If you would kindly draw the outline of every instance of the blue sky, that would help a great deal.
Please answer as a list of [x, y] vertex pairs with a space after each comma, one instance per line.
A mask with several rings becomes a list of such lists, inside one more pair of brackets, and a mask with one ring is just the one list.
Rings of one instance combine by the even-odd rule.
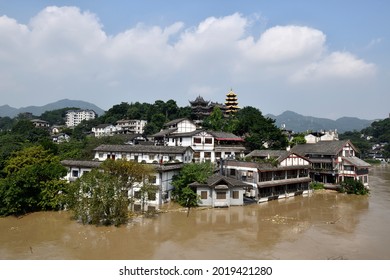
[[335, 119], [344, 115], [368, 119], [387, 118], [390, 112], [390, 59], [389, 55], [390, 23], [390, 1], [332, 1], [269, 1], [264, 0], [248, 1], [213, 0], [181, 1], [176, 0], [154, 1], [150, 0], [136, 1], [4, 1], [0, 0], [0, 105], [7, 104], [14, 107], [45, 104], [64, 98], [89, 101], [105, 109], [121, 102], [149, 102], [174, 99], [179, 106], [186, 106], [199, 95], [214, 102], [224, 102], [226, 93], [232, 89], [237, 93], [241, 107], [253, 106], [265, 113], [279, 114], [286, 110], [292, 110], [300, 114]]

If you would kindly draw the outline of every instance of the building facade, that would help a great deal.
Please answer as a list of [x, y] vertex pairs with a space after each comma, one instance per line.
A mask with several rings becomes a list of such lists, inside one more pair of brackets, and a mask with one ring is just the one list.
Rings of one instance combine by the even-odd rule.
[[70, 110], [66, 112], [66, 126], [69, 127], [74, 127], [81, 123], [84, 120], [89, 120], [94, 119], [98, 116], [97, 115], [94, 110], [82, 109], [80, 110]]
[[350, 140], [344, 140], [342, 141], [322, 141], [311, 144], [298, 145], [292, 148], [292, 151], [302, 156], [309, 158], [312, 163], [311, 176], [312, 180], [326, 184], [339, 184], [347, 178], [351, 178], [356, 180], [360, 180], [368, 188], [368, 176], [371, 165], [357, 157], [358, 149], [352, 144]]
[[[261, 202], [309, 193], [309, 184], [311, 180], [309, 173], [311, 166], [310, 160], [306, 158], [290, 152], [284, 152], [276, 156], [269, 157], [268, 160], [260, 161], [257, 159], [254, 161], [248, 161], [226, 160], [222, 162], [221, 169], [223, 174], [227, 176], [244, 182], [248, 184], [245, 190], [245, 196], [252, 198], [258, 202]], [[275, 155], [281, 151], [278, 151]]]

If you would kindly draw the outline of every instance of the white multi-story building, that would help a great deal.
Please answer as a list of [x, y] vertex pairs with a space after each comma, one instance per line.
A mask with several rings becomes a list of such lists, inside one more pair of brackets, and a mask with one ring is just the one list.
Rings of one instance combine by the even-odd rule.
[[197, 129], [194, 123], [187, 119], [180, 119], [169, 122], [165, 125], [163, 130], [153, 135], [152, 136], [156, 145], [191, 147], [194, 152], [194, 162], [202, 162], [206, 161], [217, 162], [222, 159], [229, 158], [244, 157], [245, 148], [243, 144], [244, 140], [241, 138], [231, 133], [225, 132], [210, 131], [203, 129]]
[[94, 133], [95, 137], [111, 136], [119, 129], [115, 126], [110, 124], [101, 124], [97, 126], [92, 128], [92, 132]]
[[88, 120], [95, 119], [97, 115], [95, 112], [95, 111], [87, 109], [82, 109], [80, 110], [73, 110], [67, 111], [66, 116], [66, 126], [69, 127], [74, 127], [81, 123], [84, 120]]
[[147, 123], [147, 121], [145, 120], [138, 120], [135, 119], [131, 120], [121, 120], [117, 121], [117, 129], [118, 133], [125, 133], [125, 134], [129, 133], [138, 134], [142, 134], [144, 133], [144, 129]]

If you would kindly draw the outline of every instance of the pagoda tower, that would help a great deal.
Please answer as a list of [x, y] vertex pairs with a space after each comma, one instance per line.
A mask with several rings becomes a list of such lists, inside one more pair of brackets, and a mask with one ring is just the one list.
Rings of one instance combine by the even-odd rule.
[[227, 114], [234, 114], [240, 109], [238, 106], [237, 95], [232, 91], [234, 90], [230, 90], [230, 92], [226, 95], [225, 104], [226, 107], [225, 112]]
[[190, 101], [192, 113], [198, 121], [201, 121], [202, 120], [209, 115], [211, 110], [210, 107], [210, 101], [208, 101], [204, 100], [200, 95], [193, 101]]

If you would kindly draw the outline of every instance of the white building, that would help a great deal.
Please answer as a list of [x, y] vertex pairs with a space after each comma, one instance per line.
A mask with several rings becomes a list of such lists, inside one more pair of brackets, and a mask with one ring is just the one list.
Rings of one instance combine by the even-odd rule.
[[162, 203], [170, 201], [173, 188], [171, 183], [173, 177], [179, 173], [184, 164], [192, 162], [193, 156], [193, 151], [191, 147], [175, 147], [161, 146], [139, 145], [101, 145], [95, 149], [95, 161], [104, 161], [108, 159], [117, 160], [117, 159], [132, 160], [140, 163], [151, 164], [155, 167], [155, 172], [153, 184], [157, 186], [158, 190], [154, 196], [143, 202], [137, 196], [142, 185], [141, 181], [134, 186], [128, 195], [135, 199], [135, 210], [142, 208], [146, 210], [158, 209]]
[[119, 129], [117, 127], [111, 124], [101, 124], [97, 126], [92, 128], [92, 132], [94, 133], [95, 137], [111, 136], [115, 134], [114, 133]]
[[[311, 181], [309, 174], [311, 167], [311, 162], [307, 158], [291, 152], [266, 150], [255, 150], [247, 156], [254, 161], [247, 161], [227, 160], [223, 162], [221, 168], [224, 175], [240, 180], [248, 184], [245, 195], [255, 199], [259, 202], [263, 202], [271, 200], [293, 196], [309, 192], [309, 184]], [[272, 159], [273, 163], [266, 161]]]
[[144, 129], [147, 124], [147, 121], [145, 120], [138, 120], [134, 119], [132, 120], [121, 120], [117, 121], [117, 131], [118, 133], [131, 134], [142, 134], [144, 133]]
[[241, 181], [218, 174], [214, 174], [209, 177], [205, 183], [201, 183], [195, 182], [190, 184], [189, 186], [195, 189], [198, 196], [200, 200], [199, 206], [223, 207], [238, 206], [244, 205], [244, 196], [245, 190], [248, 186], [247, 184]]
[[95, 119], [97, 115], [94, 110], [82, 109], [80, 110], [73, 110], [67, 111], [66, 116], [66, 126], [69, 127], [74, 127], [81, 123], [84, 120], [88, 120]]
[[172, 147], [175, 146], [191, 147], [194, 152], [194, 162], [202, 162], [207, 161], [216, 162], [222, 159], [227, 158], [243, 157], [245, 149], [243, 145], [244, 140], [234, 134], [225, 132], [209, 131], [202, 129], [197, 129], [194, 123], [187, 119], [178, 119], [165, 124], [163, 130], [153, 135], [154, 140], [156, 145], [163, 145]]

